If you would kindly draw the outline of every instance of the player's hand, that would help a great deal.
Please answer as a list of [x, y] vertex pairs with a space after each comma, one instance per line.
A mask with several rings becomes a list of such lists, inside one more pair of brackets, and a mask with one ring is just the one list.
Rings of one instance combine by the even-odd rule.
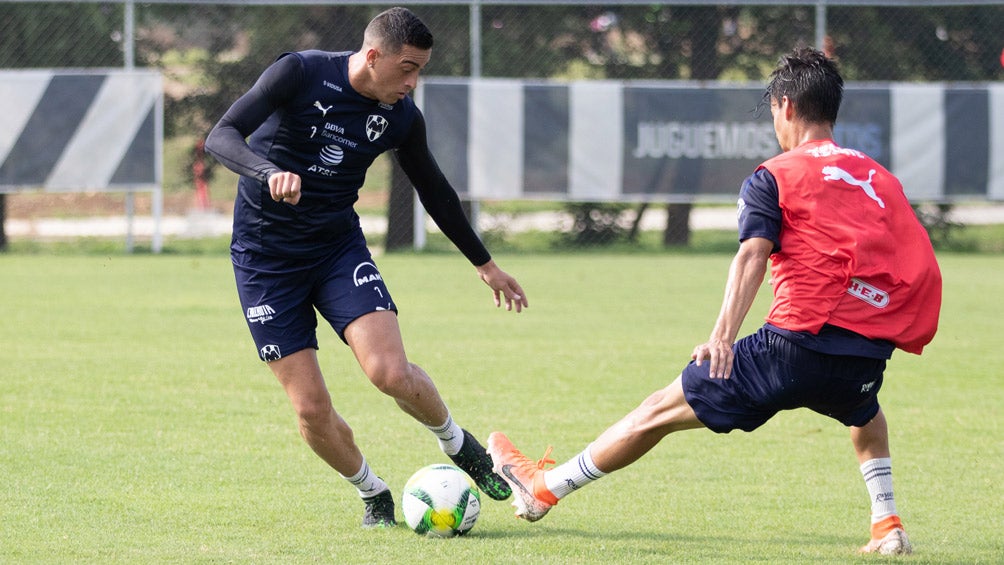
[[495, 306], [500, 307], [504, 298], [506, 311], [511, 311], [515, 305], [516, 313], [521, 312], [523, 308], [528, 307], [528, 302], [525, 294], [517, 281], [498, 267], [492, 259], [489, 262], [476, 268], [480, 277], [493, 291]]
[[301, 180], [299, 175], [290, 172], [280, 171], [269, 176], [268, 183], [272, 199], [277, 202], [285, 202], [295, 206], [299, 202], [301, 194]]
[[706, 343], [698, 345], [694, 349], [691, 357], [699, 367], [705, 361], [709, 361], [709, 377], [714, 379], [717, 378], [729, 379], [732, 371], [734, 356], [732, 347], [732, 343], [722, 340], [712, 339]]

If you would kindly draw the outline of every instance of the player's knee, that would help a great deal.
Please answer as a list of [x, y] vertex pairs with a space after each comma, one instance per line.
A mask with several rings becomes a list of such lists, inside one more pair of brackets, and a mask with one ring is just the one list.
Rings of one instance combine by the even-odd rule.
[[333, 407], [329, 397], [325, 395], [316, 397], [300, 398], [294, 404], [294, 408], [301, 425], [310, 428], [322, 428], [327, 426], [335, 416]]
[[661, 411], [665, 410], [671, 399], [667, 389], [661, 389], [650, 394], [635, 410], [635, 413], [641, 415], [641, 421], [650, 420]]
[[369, 369], [368, 376], [375, 387], [383, 393], [396, 398], [406, 393], [411, 389], [411, 385], [414, 375], [414, 367], [411, 363], [383, 362], [374, 363]]
[[671, 386], [660, 390], [653, 393], [625, 418], [625, 425], [632, 434], [650, 434], [660, 437], [676, 431], [693, 427], [692, 417], [692, 411], [680, 391]]

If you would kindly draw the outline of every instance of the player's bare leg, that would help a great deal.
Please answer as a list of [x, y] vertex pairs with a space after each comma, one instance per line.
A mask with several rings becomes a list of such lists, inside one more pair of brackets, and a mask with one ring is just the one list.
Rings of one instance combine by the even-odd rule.
[[912, 553], [912, 546], [904, 530], [896, 510], [892, 487], [892, 474], [887, 422], [883, 412], [880, 408], [877, 415], [863, 427], [850, 427], [850, 435], [872, 504], [871, 540], [859, 550], [863, 553], [904, 554]]
[[363, 456], [355, 443], [352, 430], [334, 409], [318, 363], [315, 350], [307, 348], [269, 363], [269, 367], [273, 372], [286, 392], [297, 416], [300, 434], [317, 455], [342, 475], [349, 477], [358, 472], [363, 462]]
[[372, 473], [362, 454], [355, 443], [352, 431], [346, 422], [335, 412], [318, 363], [315, 349], [304, 349], [268, 364], [284, 388], [296, 412], [301, 435], [316, 454], [356, 487], [365, 505], [362, 524], [365, 528], [396, 526], [393, 498], [386, 484]]
[[391, 311], [378, 311], [363, 316], [352, 322], [345, 330], [344, 335], [365, 374], [380, 391], [392, 397], [403, 410], [424, 425], [438, 425], [447, 420], [448, 410], [431, 379], [422, 368], [408, 361], [405, 352], [396, 314]]
[[879, 458], [889, 458], [891, 454], [888, 436], [888, 424], [881, 407], [875, 417], [863, 427], [850, 427], [850, 436], [859, 464], [863, 464], [867, 461]]
[[503, 433], [493, 432], [488, 439], [488, 450], [493, 459], [496, 471], [507, 480], [516, 496], [514, 502], [517, 517], [532, 521], [542, 519], [561, 498], [609, 473], [631, 464], [653, 448], [664, 436], [676, 431], [703, 427], [684, 397], [681, 379], [677, 378], [672, 384], [652, 394], [635, 409], [605, 431], [579, 455], [552, 469], [544, 470], [545, 465], [554, 462], [548, 458], [550, 447], [542, 459], [535, 462], [521, 453]]
[[682, 388], [682, 379], [678, 377], [670, 385], [652, 394], [637, 407], [619, 421], [611, 426], [598, 437], [590, 449], [593, 460], [598, 468], [604, 472], [609, 473], [630, 465], [656, 446], [665, 436], [673, 432], [704, 427], [686, 400]]
[[484, 448], [471, 433], [453, 424], [449, 411], [432, 380], [423, 369], [407, 360], [396, 314], [390, 311], [376, 311], [358, 318], [347, 327], [344, 334], [365, 374], [380, 391], [395, 399], [402, 410], [438, 434], [449, 427], [455, 430], [440, 437], [455, 436], [457, 446], [447, 453], [456, 465], [468, 473], [482, 491], [493, 499], [504, 500], [512, 494], [508, 484], [492, 470], [491, 460]]

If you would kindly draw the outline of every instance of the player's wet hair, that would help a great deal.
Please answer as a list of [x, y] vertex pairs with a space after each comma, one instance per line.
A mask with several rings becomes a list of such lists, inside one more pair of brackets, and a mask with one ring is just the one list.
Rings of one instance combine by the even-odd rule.
[[364, 32], [364, 41], [369, 44], [378, 45], [390, 53], [398, 53], [405, 44], [423, 50], [431, 49], [433, 45], [433, 37], [431, 32], [425, 24], [412, 12], [406, 8], [400, 7], [393, 7], [379, 14], [371, 20]]
[[798, 116], [809, 122], [835, 124], [842, 99], [844, 82], [840, 75], [835, 62], [816, 49], [802, 47], [796, 49], [790, 54], [782, 56], [771, 76], [761, 103], [769, 106], [771, 101], [780, 102], [785, 95], [791, 101]]

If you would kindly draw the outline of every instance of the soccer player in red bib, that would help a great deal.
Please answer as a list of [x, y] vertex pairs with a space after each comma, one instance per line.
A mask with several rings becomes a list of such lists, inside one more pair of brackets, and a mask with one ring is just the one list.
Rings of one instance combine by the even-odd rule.
[[259, 355], [281, 383], [296, 412], [302, 437], [319, 456], [356, 488], [364, 503], [364, 527], [386, 527], [396, 525], [393, 497], [387, 484], [372, 470], [355, 441], [354, 432], [335, 410], [316, 356], [318, 312], [351, 349], [366, 376], [382, 392], [394, 398], [401, 409], [431, 430], [445, 455], [469, 474], [488, 496], [502, 501], [510, 496], [509, 486], [492, 471], [491, 459], [475, 437], [456, 423], [429, 376], [406, 356], [397, 319], [397, 306], [369, 250], [353, 207], [369, 167], [380, 154], [392, 150], [436, 224], [476, 268], [481, 279], [493, 290], [496, 305], [520, 311], [529, 304], [518, 282], [498, 267], [465, 217], [457, 195], [428, 150], [424, 117], [409, 96], [431, 56], [433, 35], [418, 17], [405, 8], [391, 8], [376, 16], [366, 28], [359, 52], [306, 51], [285, 54], [264, 71], [254, 86], [231, 106], [207, 138], [206, 149], [240, 176], [235, 206], [231, 255], [240, 301]]
[[[877, 399], [887, 361], [896, 347], [918, 355], [935, 334], [941, 305], [941, 275], [930, 240], [915, 215], [897, 177], [862, 152], [838, 146], [832, 138], [844, 84], [834, 62], [817, 50], [799, 49], [780, 59], [765, 92], [782, 154], [763, 163], [742, 185], [739, 203], [739, 250], [730, 267], [721, 309], [708, 341], [693, 348], [692, 361], [669, 386], [656, 392], [569, 461], [546, 471], [547, 455], [537, 463], [526, 458], [500, 431], [489, 435], [488, 446], [496, 471], [513, 486], [517, 515], [531, 521], [540, 519], [564, 496], [639, 459], [670, 432], [704, 427], [719, 433], [754, 430], [782, 410], [807, 408], [847, 425], [871, 504], [871, 539], [860, 551], [902, 555], [913, 551], [894, 502], [887, 421]], [[769, 261], [774, 298], [764, 325], [757, 332], [737, 340], [737, 334], [764, 279]]]

